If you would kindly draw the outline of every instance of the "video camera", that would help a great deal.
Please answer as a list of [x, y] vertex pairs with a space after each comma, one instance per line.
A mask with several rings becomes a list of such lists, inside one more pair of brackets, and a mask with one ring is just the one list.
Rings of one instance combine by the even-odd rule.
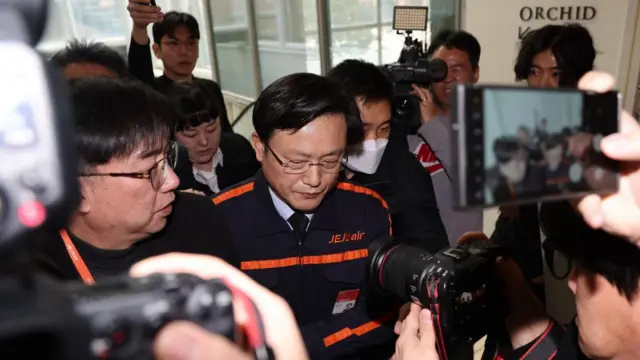
[[383, 65], [382, 69], [394, 87], [395, 102], [394, 100], [395, 117], [402, 123], [409, 134], [415, 134], [421, 124], [418, 98], [412, 94], [412, 84], [428, 88], [434, 83], [440, 82], [446, 79], [448, 68], [445, 62], [439, 59], [429, 60], [426, 55], [424, 42], [411, 38], [414, 30], [426, 31], [427, 25], [428, 8], [415, 6], [394, 6], [394, 14], [393, 27], [399, 35], [405, 35], [404, 44], [397, 62], [392, 64]]
[[[83, 284], [61, 284], [34, 269], [35, 247], [44, 232], [62, 228], [78, 203], [77, 165], [65, 81], [32, 47], [41, 37], [47, 17], [48, 4], [47, 0], [0, 0], [0, 16], [3, 36], [0, 40], [0, 73], [4, 89], [0, 103], [2, 122], [0, 131], [0, 236], [0, 359], [7, 359], [127, 359], [152, 359], [151, 345], [157, 333], [171, 320], [188, 320], [239, 343], [234, 320], [232, 299], [241, 296], [219, 280], [206, 281], [190, 275], [157, 275], [136, 279], [125, 277], [106, 280], [88, 287]], [[249, 311], [255, 315], [257, 332], [248, 335], [257, 359], [273, 359], [273, 353], [264, 342], [264, 333], [254, 305]]]
[[431, 311], [436, 338], [437, 349], [441, 359], [460, 360], [473, 358], [473, 344], [491, 331], [498, 328], [505, 314], [506, 308], [501, 295], [502, 285], [494, 273], [494, 267], [497, 257], [502, 255], [502, 249], [498, 246], [486, 244], [480, 240], [444, 250], [432, 254], [412, 246], [401, 244], [399, 238], [385, 237], [376, 240], [369, 246], [369, 280], [374, 289], [395, 295], [404, 301], [414, 302]]

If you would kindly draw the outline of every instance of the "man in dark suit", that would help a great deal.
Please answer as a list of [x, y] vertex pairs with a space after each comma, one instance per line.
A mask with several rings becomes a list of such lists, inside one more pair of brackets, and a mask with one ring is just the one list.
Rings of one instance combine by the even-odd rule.
[[[223, 132], [233, 132], [227, 113], [222, 92], [220, 86], [212, 80], [197, 78], [192, 74], [199, 56], [199, 50], [200, 32], [197, 20], [190, 14], [172, 11], [167, 13], [162, 13], [160, 7], [150, 5], [150, 0], [129, 1], [128, 10], [133, 21], [132, 37], [128, 54], [129, 71], [133, 76], [163, 92], [176, 81], [184, 81], [196, 83], [206, 95], [209, 102], [216, 103], [220, 109], [220, 124]], [[153, 22], [153, 43], [151, 47], [155, 56], [162, 61], [164, 68], [164, 74], [157, 78], [155, 77], [150, 50], [150, 40], [147, 33], [147, 26]]]
[[179, 190], [192, 190], [208, 195], [217, 194], [223, 189], [242, 181], [255, 175], [260, 165], [249, 142], [239, 134], [225, 133], [221, 130], [220, 116], [222, 112], [217, 103], [208, 101], [206, 94], [194, 83], [176, 83], [167, 88], [166, 92], [176, 111], [176, 138], [180, 144], [175, 170], [180, 180]]

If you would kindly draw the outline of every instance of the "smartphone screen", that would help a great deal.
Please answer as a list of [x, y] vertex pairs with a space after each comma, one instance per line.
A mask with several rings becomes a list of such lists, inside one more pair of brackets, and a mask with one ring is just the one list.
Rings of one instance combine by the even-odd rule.
[[575, 90], [488, 86], [460, 86], [456, 89], [454, 119], [457, 128], [456, 132], [458, 161], [458, 205], [462, 207], [529, 203], [548, 200], [555, 200], [614, 190], [618, 187], [618, 164], [602, 155], [599, 145], [602, 138], [617, 131], [620, 106], [620, 96], [616, 91], [600, 94], [582, 92]]

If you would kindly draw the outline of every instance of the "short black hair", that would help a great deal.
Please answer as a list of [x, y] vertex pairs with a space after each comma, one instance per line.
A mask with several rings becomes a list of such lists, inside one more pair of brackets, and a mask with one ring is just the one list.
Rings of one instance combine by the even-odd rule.
[[196, 127], [204, 123], [212, 122], [218, 119], [221, 113], [220, 109], [215, 101], [209, 101], [199, 85], [193, 82], [175, 82], [166, 89], [165, 93], [174, 107], [176, 113], [175, 126], [175, 131], [181, 131]]
[[276, 130], [284, 130], [297, 131], [321, 116], [331, 114], [341, 114], [345, 116], [347, 128], [347, 145], [354, 145], [360, 143], [364, 136], [364, 131], [355, 100], [342, 92], [339, 85], [325, 77], [309, 73], [295, 73], [278, 79], [268, 86], [258, 97], [255, 103], [253, 115], [253, 123], [256, 133], [263, 142], [267, 142]]
[[640, 248], [634, 245], [630, 241], [608, 233], [602, 230], [597, 230], [588, 226], [580, 214], [575, 211], [568, 201], [543, 203], [540, 210], [540, 221], [543, 232], [556, 248], [570, 259], [578, 260], [580, 264], [588, 270], [601, 275], [614, 286], [630, 301], [637, 295], [640, 288]]
[[592, 36], [586, 28], [579, 24], [568, 24], [564, 25], [547, 25], [530, 32], [523, 38], [514, 68], [516, 81], [527, 80], [535, 55], [548, 50], [552, 52], [558, 64], [560, 72], [560, 85], [564, 87], [576, 87], [579, 80], [582, 76], [593, 69], [595, 60], [597, 54]]
[[77, 64], [81, 63], [88, 64], [96, 64], [113, 71], [120, 78], [130, 77], [127, 64], [123, 56], [115, 50], [100, 42], [91, 42], [79, 39], [75, 39], [68, 42], [64, 48], [51, 57], [50, 62], [59, 69], [63, 69], [72, 64]]
[[481, 52], [481, 47], [476, 37], [466, 31], [458, 30], [442, 30], [433, 37], [432, 41], [427, 50], [427, 57], [431, 58], [433, 55], [439, 48], [444, 47], [447, 49], [456, 49], [467, 53], [471, 65], [473, 69], [478, 69]]
[[379, 67], [371, 63], [361, 60], [349, 59], [342, 62], [330, 70], [327, 75], [329, 79], [337, 83], [345, 94], [354, 98], [362, 98], [365, 103], [383, 101], [388, 101], [393, 104], [393, 85]]
[[493, 149], [496, 160], [499, 164], [503, 164], [510, 161], [512, 159], [517, 155], [519, 151], [524, 149], [519, 139], [515, 137], [502, 137], [496, 139], [493, 145]]
[[152, 31], [154, 43], [161, 44], [161, 40], [165, 36], [173, 37], [178, 28], [182, 26], [186, 27], [190, 35], [190, 38], [199, 40], [201, 35], [200, 34], [199, 25], [197, 19], [192, 15], [188, 13], [173, 11], [165, 13], [162, 21], [155, 23], [152, 27]]
[[142, 83], [134, 80], [95, 77], [74, 80], [70, 82], [72, 107], [75, 118], [75, 137], [78, 155], [80, 161], [79, 168], [81, 173], [89, 171], [96, 166], [106, 164], [115, 159], [122, 159], [131, 156], [137, 151], [142, 151], [143, 156], [152, 156], [162, 152], [170, 139], [173, 119], [173, 108], [165, 96]]
[[550, 134], [544, 137], [540, 140], [540, 146], [543, 150], [547, 150], [555, 148], [558, 146], [562, 146], [564, 148], [566, 145], [566, 137], [564, 134], [560, 133], [556, 133], [554, 134]]

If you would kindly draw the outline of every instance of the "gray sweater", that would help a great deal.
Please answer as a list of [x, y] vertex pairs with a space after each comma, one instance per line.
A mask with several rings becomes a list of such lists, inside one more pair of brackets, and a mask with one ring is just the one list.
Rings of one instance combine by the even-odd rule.
[[417, 135], [408, 136], [409, 148], [417, 157], [426, 170], [430, 172], [441, 217], [447, 232], [450, 245], [454, 246], [459, 238], [466, 232], [483, 231], [483, 209], [477, 209], [461, 211], [453, 210], [453, 184], [449, 176], [454, 174], [451, 168], [452, 158], [452, 149], [450, 137], [451, 130], [449, 116], [439, 116], [430, 121], [425, 123], [419, 128], [418, 133], [427, 141], [428, 145]]

